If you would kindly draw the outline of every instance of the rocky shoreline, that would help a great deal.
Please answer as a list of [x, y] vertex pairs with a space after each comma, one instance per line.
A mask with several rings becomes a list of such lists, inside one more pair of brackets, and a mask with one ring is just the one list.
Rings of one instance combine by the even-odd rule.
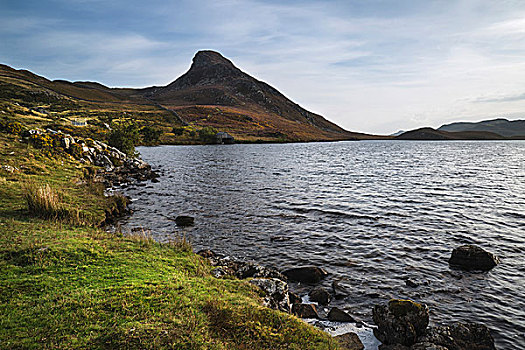
[[[240, 261], [205, 249], [196, 253], [209, 260], [213, 267], [212, 274], [215, 278], [234, 278], [245, 279], [259, 288], [264, 296], [264, 305], [271, 308], [295, 315], [308, 321], [321, 329], [334, 331], [336, 327], [343, 328], [345, 324], [352, 325], [349, 329], [369, 328], [377, 340], [375, 346], [382, 350], [496, 350], [493, 339], [488, 328], [483, 324], [457, 322], [447, 325], [429, 327], [429, 308], [425, 305], [410, 300], [392, 299], [385, 303], [374, 305], [372, 311], [374, 326], [367, 325], [337, 307], [330, 307], [328, 313], [322, 311], [339, 292], [336, 284], [331, 291], [316, 285], [328, 275], [324, 269], [314, 266], [304, 266], [283, 271], [251, 262]], [[465, 245], [454, 249], [450, 263], [452, 268], [461, 268], [465, 270], [485, 270], [488, 265], [496, 266], [499, 261], [497, 257], [476, 246]], [[361, 350], [366, 348], [358, 335], [354, 332], [347, 332], [335, 336], [345, 349]], [[306, 295], [300, 296], [289, 289], [288, 282], [297, 282], [310, 286], [310, 292]]]

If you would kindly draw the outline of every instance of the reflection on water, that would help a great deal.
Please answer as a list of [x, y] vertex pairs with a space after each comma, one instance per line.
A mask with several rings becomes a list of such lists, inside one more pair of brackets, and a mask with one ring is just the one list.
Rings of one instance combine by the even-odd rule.
[[[457, 320], [483, 322], [491, 328], [499, 348], [525, 348], [525, 258], [525, 142], [390, 142], [386, 141], [263, 145], [191, 146], [166, 146], [140, 149], [143, 159], [161, 170], [160, 182], [125, 188], [124, 192], [133, 198], [134, 216], [122, 222], [125, 231], [138, 227], [150, 228], [155, 238], [162, 241], [182, 232], [172, 220], [178, 215], [190, 215], [196, 217], [196, 226], [186, 230], [196, 249], [207, 248], [282, 269], [299, 265], [320, 265], [332, 274], [323, 282], [328, 288], [335, 279], [351, 292], [349, 297], [333, 303], [347, 306], [353, 314], [370, 322], [372, 304], [394, 297], [409, 298], [427, 303], [431, 309], [431, 321], [442, 323]], [[504, 262], [489, 273], [468, 273], [450, 270], [447, 261], [453, 248], [464, 243], [478, 244], [501, 257]], [[407, 287], [406, 279], [418, 283], [419, 287]]]

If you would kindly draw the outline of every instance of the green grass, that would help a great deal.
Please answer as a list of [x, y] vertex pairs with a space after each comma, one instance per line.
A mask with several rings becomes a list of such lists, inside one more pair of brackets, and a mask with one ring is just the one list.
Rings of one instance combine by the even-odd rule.
[[[158, 244], [145, 234], [126, 238], [107, 233], [98, 226], [111, 202], [103, 198], [99, 186], [89, 181], [85, 167], [67, 159], [50, 159], [12, 137], [0, 134], [0, 165], [10, 165], [17, 168], [13, 174], [0, 169], [0, 349], [67, 349], [72, 348], [123, 349], [336, 349], [337, 345], [331, 337], [290, 315], [262, 307], [259, 292], [250, 284], [235, 279], [217, 280], [210, 276], [211, 267], [202, 258], [191, 252], [191, 247], [183, 237], [169, 244]], [[29, 213], [23, 189], [28, 182], [47, 185], [61, 192], [60, 202], [71, 208], [77, 208], [84, 219], [81, 225], [62, 220], [51, 220]]]

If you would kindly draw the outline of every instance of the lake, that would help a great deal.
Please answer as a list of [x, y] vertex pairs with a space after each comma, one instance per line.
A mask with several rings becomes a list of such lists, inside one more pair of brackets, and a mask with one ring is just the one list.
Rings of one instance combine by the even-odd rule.
[[[499, 349], [525, 349], [525, 142], [481, 142], [369, 141], [326, 143], [140, 147], [142, 158], [161, 172], [160, 182], [129, 186], [122, 191], [132, 197], [134, 214], [121, 222], [124, 231], [140, 228], [149, 229], [156, 240], [163, 241], [185, 233], [191, 240], [195, 250], [208, 248], [217, 252], [283, 269], [303, 265], [316, 265], [324, 268], [331, 274], [322, 283], [329, 289], [335, 279], [350, 291], [350, 296], [331, 303], [344, 308], [357, 318], [371, 324], [371, 305], [393, 298], [407, 298], [426, 303], [431, 311], [431, 323], [440, 324], [458, 320], [484, 323], [490, 328]], [[488, 273], [474, 273], [451, 270], [447, 262], [453, 248], [466, 243], [476, 244], [499, 256], [502, 263]], [[186, 229], [179, 229], [172, 220], [179, 215], [195, 216], [196, 226]], [[309, 290], [303, 286], [291, 286], [304, 295]], [[406, 286], [407, 278], [419, 286]]]

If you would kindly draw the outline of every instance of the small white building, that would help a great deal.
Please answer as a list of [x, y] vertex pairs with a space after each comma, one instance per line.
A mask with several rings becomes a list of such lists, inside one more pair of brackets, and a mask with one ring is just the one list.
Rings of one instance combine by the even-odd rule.
[[86, 119], [76, 118], [71, 120], [71, 124], [74, 126], [87, 126], [87, 122]]

